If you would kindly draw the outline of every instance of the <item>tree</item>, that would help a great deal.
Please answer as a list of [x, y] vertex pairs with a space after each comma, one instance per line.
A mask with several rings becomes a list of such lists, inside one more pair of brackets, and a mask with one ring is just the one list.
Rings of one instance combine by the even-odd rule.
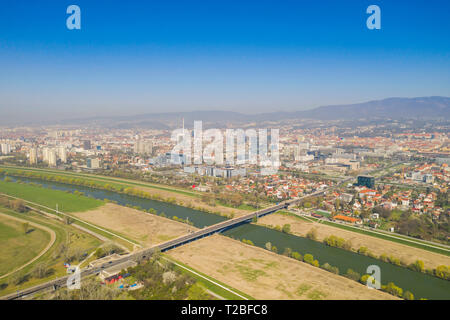
[[380, 260], [384, 262], [389, 262], [388, 256], [384, 253], [382, 253], [379, 257]]
[[424, 266], [424, 262], [420, 260], [416, 260], [415, 262], [410, 265], [410, 268], [415, 271], [422, 272], [425, 270]]
[[360, 274], [351, 269], [348, 269], [345, 275], [345, 277], [346, 277], [355, 281], [358, 281], [360, 278]]
[[284, 249], [283, 255], [290, 257], [292, 253], [292, 249], [287, 247], [286, 249], [285, 247], [285, 251]]
[[303, 258], [304, 262], [311, 264], [313, 264], [311, 263], [315, 260], [314, 259], [313, 255], [309, 254], [305, 254]]
[[282, 228], [282, 232], [285, 233], [290, 233], [290, 228], [291, 228], [290, 224], [284, 224]]
[[414, 295], [409, 291], [405, 291], [403, 295], [403, 298], [406, 300], [414, 300]]
[[447, 280], [450, 280], [450, 267], [445, 265], [441, 265], [437, 267], [436, 268], [434, 272], [437, 277]]
[[265, 245], [265, 248], [270, 251], [272, 247], [272, 246], [271, 242], [267, 242]]
[[358, 253], [364, 255], [366, 255], [368, 251], [368, 248], [364, 246], [362, 246], [358, 249]]
[[385, 291], [391, 294], [396, 296], [401, 297], [403, 296], [403, 289], [397, 286], [392, 282], [389, 282], [387, 285], [382, 287], [384, 291]]
[[352, 246], [351, 240], [348, 240], [344, 242], [342, 246], [343, 249], [347, 250], [351, 250]]
[[11, 275], [8, 280], [8, 284], [11, 285], [15, 285], [19, 284], [19, 280], [21, 276], [17, 273], [15, 273]]
[[15, 211], [22, 213], [27, 211], [27, 208], [25, 204], [22, 200], [14, 200], [10, 202], [10, 207]]
[[75, 220], [70, 217], [66, 216], [64, 218], [64, 223], [68, 225], [72, 224], [74, 221]]
[[359, 281], [361, 281], [359, 282], [365, 285], [367, 284], [367, 282], [368, 278], [369, 280], [370, 275], [366, 274], [362, 275]]
[[292, 252], [291, 257], [297, 260], [302, 261], [303, 258], [301, 254], [297, 252]]
[[29, 275], [25, 274], [20, 274], [17, 273], [13, 274], [9, 280], [9, 284], [16, 285], [16, 286], [24, 283], [28, 281], [29, 279]]
[[26, 222], [22, 224], [22, 228], [24, 233], [27, 234], [29, 230], [29, 224], [30, 223]]
[[307, 238], [313, 240], [317, 240], [317, 232], [316, 228], [312, 228], [311, 231], [310, 229], [306, 235]]
[[324, 263], [321, 267], [323, 269], [335, 274], [339, 274], [339, 269], [336, 267], [332, 266], [328, 263]]
[[97, 281], [91, 279], [83, 283], [80, 290], [66, 290], [68, 289], [61, 290], [57, 290], [54, 299], [59, 300], [111, 300], [117, 297], [120, 291], [107, 286], [103, 286]]
[[32, 272], [33, 276], [40, 279], [44, 278], [48, 275], [50, 271], [48, 266], [46, 263], [40, 262], [42, 263], [38, 263], [34, 268]]

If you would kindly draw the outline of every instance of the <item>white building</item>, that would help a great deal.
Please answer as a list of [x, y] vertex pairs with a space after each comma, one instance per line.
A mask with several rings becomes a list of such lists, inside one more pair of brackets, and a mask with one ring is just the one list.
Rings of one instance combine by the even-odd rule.
[[1, 153], [2, 155], [6, 155], [10, 153], [11, 151], [11, 147], [10, 145], [6, 143], [2, 143], [1, 146]]
[[153, 145], [151, 141], [145, 141], [140, 139], [138, 140], [137, 140], [134, 146], [134, 153], [142, 155], [151, 155], [152, 153], [152, 151]]
[[37, 158], [37, 148], [34, 147], [30, 149], [29, 156], [29, 163], [32, 164], [37, 164], [38, 159]]
[[93, 158], [91, 159], [87, 159], [87, 167], [91, 169], [99, 169], [100, 167], [100, 160], [97, 158]]
[[50, 149], [48, 152], [48, 165], [53, 167], [57, 165], [57, 158], [56, 153], [54, 149]]
[[65, 147], [64, 146], [60, 146], [58, 149], [58, 153], [59, 159], [60, 159], [62, 163], [67, 163], [67, 151]]
[[42, 149], [42, 156], [43, 162], [47, 162], [48, 164], [49, 158], [49, 148], [46, 147]]

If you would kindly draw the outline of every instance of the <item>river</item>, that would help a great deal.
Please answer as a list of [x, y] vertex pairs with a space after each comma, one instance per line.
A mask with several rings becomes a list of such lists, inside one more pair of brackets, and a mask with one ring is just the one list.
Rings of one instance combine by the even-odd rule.
[[[286, 247], [303, 254], [310, 253], [318, 260], [320, 264], [328, 263], [339, 268], [340, 274], [344, 274], [349, 268], [361, 274], [365, 274], [368, 266], [377, 264], [381, 270], [381, 283], [393, 282], [398, 286], [413, 293], [415, 298], [440, 299], [450, 300], [450, 281], [445, 280], [380, 261], [372, 258], [338, 248], [328, 246], [322, 243], [302, 237], [296, 236], [253, 224], [246, 224], [226, 231], [222, 234], [237, 239], [249, 239], [257, 246], [264, 248], [267, 241], [278, 248], [278, 252], [282, 253]], [[45, 187], [65, 191], [73, 191], [77, 190], [97, 199], [107, 199], [116, 201], [121, 205], [139, 206], [146, 209], [152, 208], [159, 212], [163, 212], [169, 217], [175, 216], [191, 221], [195, 227], [202, 228], [225, 220], [225, 217], [159, 201], [145, 199], [123, 194], [81, 186], [77, 186], [34, 179], [19, 178], [23, 181], [38, 183]]]

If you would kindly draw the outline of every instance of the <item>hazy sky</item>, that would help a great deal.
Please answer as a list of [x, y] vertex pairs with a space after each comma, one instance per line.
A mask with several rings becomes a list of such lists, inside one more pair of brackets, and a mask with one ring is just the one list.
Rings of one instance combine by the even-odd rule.
[[[153, 112], [203, 110], [230, 110], [250, 113], [283, 110], [299, 110], [320, 105], [360, 102], [389, 97], [408, 97], [437, 95], [450, 96], [450, 22], [448, 18], [450, 1], [377, 0], [255, 1], [172, 1], [168, 0], [148, 1], [82, 1], [78, 0], [64, 1], [0, 1], [0, 110], [2, 119], [80, 117], [103, 114], [114, 115]], [[71, 3], [81, 7], [81, 30], [67, 30], [66, 25], [66, 9]], [[368, 30], [366, 26], [366, 9], [372, 3], [381, 7], [381, 30]]]

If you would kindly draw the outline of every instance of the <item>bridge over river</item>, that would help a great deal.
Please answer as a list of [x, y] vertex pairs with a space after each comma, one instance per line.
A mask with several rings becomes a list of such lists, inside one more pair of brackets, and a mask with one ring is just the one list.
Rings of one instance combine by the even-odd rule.
[[[122, 256], [118, 259], [108, 262], [96, 268], [84, 268], [81, 272], [82, 277], [100, 273], [104, 269], [118, 265], [131, 260], [145, 259], [151, 256], [153, 252], [158, 251], [163, 252], [216, 233], [219, 233], [242, 224], [251, 222], [255, 217], [258, 218], [289, 207], [308, 197], [317, 196], [325, 193], [326, 189], [324, 189], [298, 198], [285, 201], [270, 207], [246, 214], [242, 216], [224, 221], [201, 229], [191, 233], [163, 243]], [[5, 296], [0, 297], [0, 299], [12, 300], [27, 296], [46, 289], [62, 287], [66, 286], [68, 280], [70, 276], [69, 275]]]

